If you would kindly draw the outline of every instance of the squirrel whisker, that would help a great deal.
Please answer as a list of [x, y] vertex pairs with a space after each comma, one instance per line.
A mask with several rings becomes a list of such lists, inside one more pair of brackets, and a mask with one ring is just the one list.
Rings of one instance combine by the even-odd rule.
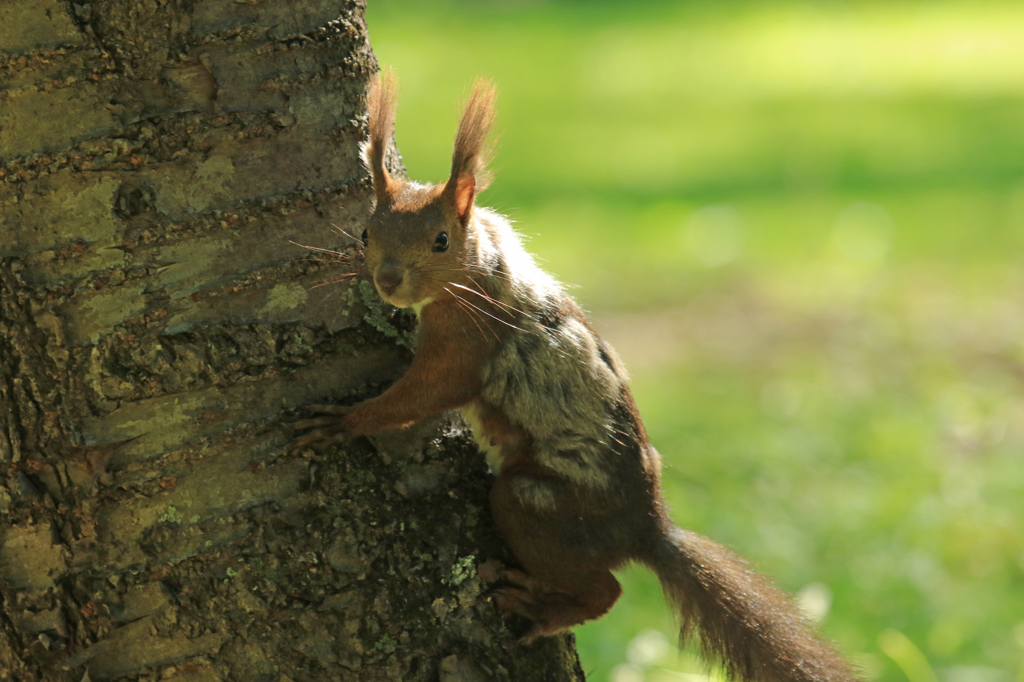
[[365, 244], [363, 240], [349, 233], [336, 224], [332, 224], [332, 228], [337, 232], [359, 243], [360, 245], [365, 246]]
[[[485, 315], [515, 330], [522, 331], [526, 331], [516, 325], [506, 321], [477, 306], [465, 299], [458, 296], [449, 290], [448, 290], [455, 298], [470, 306]], [[462, 286], [451, 282], [447, 283], [457, 286]]]
[[471, 274], [484, 276], [486, 278], [492, 278], [504, 281], [511, 284], [514, 282], [509, 275], [500, 272], [488, 270], [480, 266], [466, 263], [466, 267], [460, 268], [453, 268], [446, 270], [453, 272], [465, 272]]
[[289, 240], [292, 244], [309, 250], [332, 255], [336, 256], [342, 259], [351, 259], [350, 255], [345, 253], [330, 249], [306, 245], [290, 240]]
[[324, 286], [341, 283], [345, 281], [349, 278], [356, 276], [357, 273], [347, 273], [340, 275], [336, 278], [319, 282], [310, 287], [310, 290], [318, 288]]
[[498, 337], [496, 333], [477, 312], [472, 309], [466, 301], [450, 290], [444, 287], [445, 290], [454, 297], [460, 308], [464, 310], [480, 331], [482, 335], [486, 336], [483, 328], [480, 323], [483, 323], [495, 338], [497, 341]]
[[536, 319], [535, 316], [496, 299], [479, 290], [452, 282], [449, 282], [451, 285], [478, 295], [488, 301], [505, 309], [510, 312], [517, 313], [525, 317], [532, 319]]

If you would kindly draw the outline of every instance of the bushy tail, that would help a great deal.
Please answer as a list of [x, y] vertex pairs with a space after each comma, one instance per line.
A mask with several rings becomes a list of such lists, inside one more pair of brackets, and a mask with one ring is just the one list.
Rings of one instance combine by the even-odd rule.
[[684, 641], [694, 634], [698, 635], [706, 655], [723, 660], [732, 678], [754, 682], [849, 682], [856, 679], [849, 665], [831, 648], [812, 634], [795, 605], [763, 577], [749, 569], [745, 562], [722, 547], [697, 534], [673, 527], [661, 544], [646, 561], [658, 575], [667, 597], [681, 615], [681, 637]]

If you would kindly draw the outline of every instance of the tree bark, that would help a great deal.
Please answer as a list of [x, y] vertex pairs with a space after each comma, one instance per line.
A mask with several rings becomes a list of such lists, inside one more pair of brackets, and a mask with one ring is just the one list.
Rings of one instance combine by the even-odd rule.
[[[368, 283], [359, 277], [355, 235], [369, 207], [370, 186], [358, 159], [367, 79], [376, 68], [359, 0], [105, 0], [82, 4], [55, 0], [0, 0], [0, 509], [0, 680], [548, 680], [582, 680], [571, 636], [522, 647], [515, 643], [517, 623], [499, 618], [475, 567], [488, 558], [509, 559], [489, 519], [487, 472], [459, 423], [445, 418], [402, 432], [291, 451], [291, 427], [303, 404], [364, 398], [400, 375], [408, 359], [409, 321], [382, 307]], [[321, 260], [290, 241], [337, 251]]]

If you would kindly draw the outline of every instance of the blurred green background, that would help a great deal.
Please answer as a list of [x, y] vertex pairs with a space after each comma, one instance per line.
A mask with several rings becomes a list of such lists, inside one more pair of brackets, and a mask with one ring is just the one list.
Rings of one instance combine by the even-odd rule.
[[[1024, 682], [1024, 3], [1014, 2], [432, 2], [369, 0], [368, 19], [373, 47], [382, 64], [396, 66], [401, 85], [396, 138], [413, 179], [445, 180], [460, 100], [476, 75], [490, 75], [500, 86], [496, 183], [479, 200], [513, 217], [545, 267], [568, 284], [631, 369], [637, 401], [666, 464], [665, 491], [677, 522], [736, 549], [779, 580], [863, 668], [867, 679], [920, 682]], [[637, 568], [622, 573], [625, 595], [608, 617], [577, 629], [582, 661], [592, 680], [618, 682], [693, 680], [709, 672], [690, 654], [675, 651], [673, 625], [653, 576]]]

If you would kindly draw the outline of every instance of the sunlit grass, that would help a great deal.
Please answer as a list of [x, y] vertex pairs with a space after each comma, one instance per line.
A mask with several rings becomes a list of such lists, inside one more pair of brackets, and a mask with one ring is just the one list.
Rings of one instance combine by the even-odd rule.
[[[677, 521], [735, 548], [823, 612], [823, 630], [861, 663], [868, 677], [889, 681], [1024, 682], [1024, 316], [1024, 4], [965, 2], [422, 3], [370, 0], [370, 36], [381, 63], [397, 66], [402, 87], [396, 136], [412, 178], [439, 181], [446, 177], [460, 96], [476, 75], [490, 75], [500, 86], [497, 179], [480, 201], [512, 215], [547, 268], [568, 283], [632, 370], [634, 391], [653, 440], [666, 461], [665, 490]], [[625, 596], [607, 618], [579, 629], [580, 653], [592, 679], [619, 682], [678, 680], [705, 672], [696, 661], [658, 643], [674, 641], [671, 620], [653, 576], [638, 569], [623, 572]]]
[[[452, 96], [481, 73], [495, 78], [502, 88], [501, 119], [528, 121], [528, 125], [502, 125], [502, 147], [516, 150], [500, 156], [505, 189], [524, 182], [535, 192], [604, 185], [678, 191], [680, 182], [707, 183], [727, 170], [752, 178], [778, 169], [758, 167], [783, 160], [797, 177], [843, 172], [833, 155], [853, 151], [866, 171], [962, 171], [964, 158], [985, 144], [985, 167], [1020, 158], [1021, 140], [999, 131], [1015, 129], [1019, 119], [1016, 99], [1024, 95], [1024, 7], [978, 3], [880, 3], [854, 9], [836, 3], [734, 4], [733, 12], [705, 3], [633, 3], [627, 13], [581, 3], [508, 7], [502, 4], [433, 3], [430, 11], [386, 0], [370, 7], [371, 37], [384, 61], [400, 66], [405, 91], [399, 110], [402, 150], [420, 176], [444, 177], [448, 131], [454, 130], [456, 110]], [[800, 99], [800, 115], [794, 115], [793, 98]]]

